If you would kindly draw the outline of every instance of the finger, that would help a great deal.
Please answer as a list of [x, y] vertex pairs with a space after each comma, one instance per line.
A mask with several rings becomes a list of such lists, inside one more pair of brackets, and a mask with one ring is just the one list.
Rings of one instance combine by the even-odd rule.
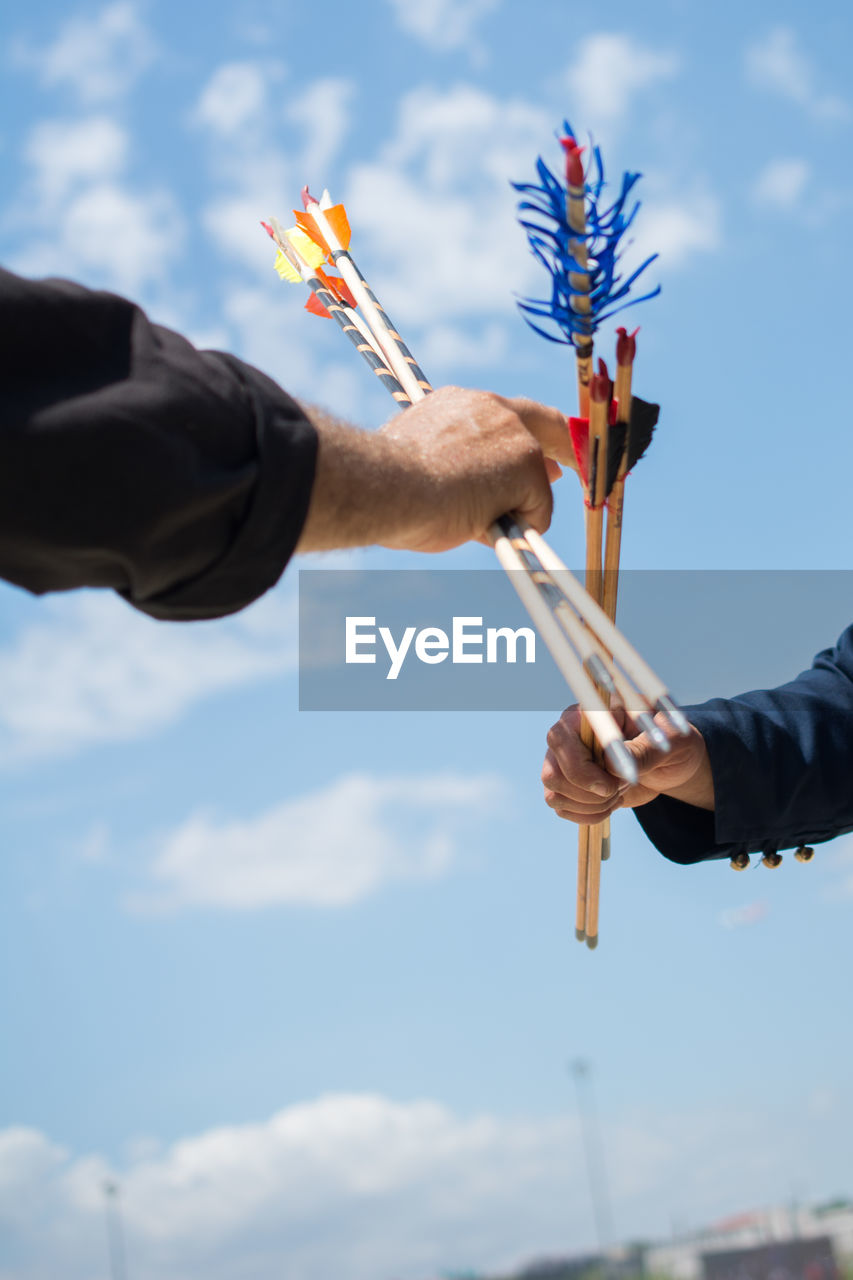
[[576, 471], [577, 464], [572, 447], [568, 426], [568, 419], [562, 411], [523, 397], [509, 398], [508, 402], [519, 416], [527, 429], [536, 437], [545, 455]]
[[621, 780], [616, 778], [594, 760], [589, 748], [585, 746], [580, 736], [578, 719], [578, 728], [569, 725], [562, 719], [549, 730], [547, 737], [548, 750], [544, 767], [559, 772], [566, 781], [582, 792], [608, 799], [617, 792]]
[[616, 796], [623, 792], [627, 784], [606, 774], [604, 784], [596, 777], [593, 781], [593, 786], [577, 781], [573, 776], [565, 775], [550, 750], [546, 756], [541, 775], [541, 780], [545, 788], [570, 801], [576, 801], [582, 804], [600, 805], [602, 801], [609, 802]]
[[541, 483], [531, 485], [527, 493], [520, 501], [515, 504], [515, 513], [521, 521], [526, 521], [540, 534], [545, 533], [550, 525], [553, 508], [553, 496], [544, 465], [545, 459], [541, 458], [542, 465], [541, 478]]
[[577, 820], [591, 823], [599, 819], [595, 816], [602, 814], [606, 815], [621, 805], [621, 794], [610, 801], [606, 802], [594, 797], [588, 797], [584, 800], [577, 800], [546, 789], [544, 793], [545, 802], [548, 807], [560, 812], [565, 811], [579, 815]]
[[563, 476], [563, 470], [559, 463], [552, 459], [545, 457], [545, 464], [546, 472], [549, 480], [552, 484]]
[[636, 763], [638, 772], [642, 776], [648, 774], [662, 764], [668, 764], [671, 758], [669, 752], [664, 751], [652, 741], [648, 734], [641, 733], [626, 743]]
[[595, 826], [606, 820], [619, 806], [615, 805], [589, 813], [585, 811], [578, 811], [571, 807], [555, 807], [553, 811], [560, 818], [572, 822], [580, 826]]
[[626, 789], [620, 798], [619, 807], [628, 809], [642, 806], [657, 798], [660, 793], [652, 788], [637, 785]]

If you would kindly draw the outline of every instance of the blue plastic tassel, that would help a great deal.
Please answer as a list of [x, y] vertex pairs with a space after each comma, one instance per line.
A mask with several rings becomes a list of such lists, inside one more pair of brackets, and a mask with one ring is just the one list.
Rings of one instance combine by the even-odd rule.
[[[570, 227], [567, 209], [568, 185], [557, 178], [540, 157], [536, 163], [540, 183], [512, 183], [513, 188], [525, 197], [519, 204], [519, 220], [526, 233], [532, 253], [551, 276], [551, 297], [543, 300], [523, 298], [518, 305], [531, 329], [550, 341], [576, 346], [587, 343], [601, 323], [627, 307], [658, 295], [660, 286], [640, 297], [627, 299], [632, 286], [658, 255], [654, 253], [624, 280], [618, 269], [626, 238], [640, 205], [635, 199], [629, 209], [629, 197], [641, 174], [623, 173], [619, 194], [612, 204], [602, 209], [602, 197], [606, 184], [600, 148], [593, 146], [591, 163], [585, 178], [586, 229], [583, 235]], [[588, 280], [589, 289], [577, 287], [569, 278], [580, 274]], [[585, 244], [587, 259], [585, 266], [575, 256], [579, 244]], [[562, 333], [562, 337], [541, 327], [538, 320], [552, 323]], [[576, 302], [581, 293], [589, 297], [589, 307], [580, 310]], [[575, 135], [567, 121], [563, 124], [564, 136], [574, 139]]]

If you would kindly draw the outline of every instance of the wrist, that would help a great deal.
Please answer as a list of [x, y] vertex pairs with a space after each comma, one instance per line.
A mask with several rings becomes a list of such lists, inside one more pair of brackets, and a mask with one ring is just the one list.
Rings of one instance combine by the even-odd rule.
[[316, 411], [307, 410], [318, 432], [318, 451], [314, 482], [307, 515], [297, 546], [300, 553], [379, 544], [404, 546], [407, 527], [413, 522], [415, 506], [412, 478], [411, 446], [379, 433], [372, 433], [344, 424]]
[[691, 740], [688, 748], [694, 753], [696, 760], [695, 768], [688, 779], [677, 785], [666, 789], [665, 794], [684, 803], [700, 809], [711, 811], [715, 810], [715, 796], [713, 775], [709, 756], [703, 737], [697, 728], [691, 725]]

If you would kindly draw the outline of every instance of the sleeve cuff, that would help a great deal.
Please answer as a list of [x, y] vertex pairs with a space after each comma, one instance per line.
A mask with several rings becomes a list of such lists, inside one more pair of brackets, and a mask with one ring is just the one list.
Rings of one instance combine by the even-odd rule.
[[633, 810], [635, 815], [645, 833], [661, 854], [671, 861], [683, 865], [690, 865], [707, 860], [731, 856], [729, 847], [717, 844], [714, 812], [697, 808], [672, 798], [663, 796]]
[[239, 611], [276, 585], [294, 551], [307, 515], [314, 479], [318, 447], [317, 431], [297, 403], [269, 378], [252, 368], [249, 382], [246, 366], [236, 359], [217, 353], [217, 358], [227, 362], [243, 382], [253, 410], [257, 440], [258, 478], [251, 500], [226, 552], [201, 574], [155, 596], [139, 600], [123, 592], [133, 606], [157, 619], [179, 621], [212, 619]]

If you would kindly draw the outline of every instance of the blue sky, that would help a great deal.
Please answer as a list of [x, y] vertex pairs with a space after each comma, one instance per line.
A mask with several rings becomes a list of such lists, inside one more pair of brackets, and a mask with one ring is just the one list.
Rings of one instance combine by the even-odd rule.
[[[0, 905], [0, 1279], [107, 1276], [102, 1181], [120, 1182], [132, 1278], [420, 1280], [450, 1268], [498, 1269], [534, 1255], [587, 1248], [595, 1240], [568, 1061], [593, 1062], [618, 1236], [654, 1238], [749, 1206], [850, 1192], [849, 939], [853, 906], [853, 841], [837, 840], [810, 866], [733, 875], [724, 864], [681, 870], [659, 859], [628, 815], [620, 815], [603, 889], [602, 946], [593, 957], [572, 940], [574, 833], [541, 805], [539, 777], [547, 714], [300, 714], [297, 709], [296, 565], [272, 594], [237, 618], [189, 627], [157, 625], [104, 594], [38, 600], [0, 589], [0, 803], [4, 815]], [[538, 153], [557, 163], [553, 133], [565, 115], [601, 142], [610, 171], [643, 170], [636, 252], [658, 250], [662, 296], [641, 309], [636, 391], [664, 405], [655, 444], [629, 484], [623, 563], [638, 570], [785, 570], [766, 609], [691, 610], [676, 574], [655, 586], [666, 629], [636, 621], [638, 639], [685, 697], [724, 692], [791, 675], [846, 624], [849, 581], [789, 571], [850, 569], [849, 477], [853, 460], [847, 388], [851, 123], [849, 7], [826, 2], [812, 23], [797, 4], [612, 3], [603, 11], [557, 0], [374, 0], [322, 9], [260, 0], [223, 6], [118, 0], [108, 5], [32, 3], [2, 17], [0, 260], [25, 274], [57, 273], [127, 293], [200, 343], [235, 350], [300, 394], [370, 427], [389, 409], [332, 328], [302, 313], [300, 296], [277, 281], [258, 219], [287, 213], [304, 181], [347, 201], [360, 260], [431, 377], [575, 407], [571, 361], [525, 329], [512, 297], [541, 285], [516, 223], [509, 181], [529, 178]], [[580, 559], [581, 504], [571, 475], [560, 488], [552, 541], [568, 561]], [[378, 551], [310, 562], [335, 567], [422, 567], [423, 562]], [[442, 567], [489, 567], [487, 551], [471, 547], [443, 559]]]

